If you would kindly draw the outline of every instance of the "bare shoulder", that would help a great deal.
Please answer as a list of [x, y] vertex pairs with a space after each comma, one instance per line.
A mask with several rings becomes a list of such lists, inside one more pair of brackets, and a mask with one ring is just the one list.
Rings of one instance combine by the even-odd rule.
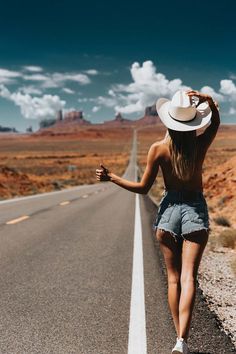
[[150, 149], [155, 150], [159, 150], [165, 146], [165, 140], [163, 139], [164, 140], [156, 141], [150, 146]]
[[163, 140], [155, 142], [151, 145], [149, 149], [149, 153], [150, 153], [157, 158], [161, 156], [166, 150], [167, 146], [165, 139], [163, 139]]

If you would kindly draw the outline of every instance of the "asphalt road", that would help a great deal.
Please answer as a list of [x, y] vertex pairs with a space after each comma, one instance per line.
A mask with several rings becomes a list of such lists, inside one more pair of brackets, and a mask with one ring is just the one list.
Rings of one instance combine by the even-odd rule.
[[[87, 185], [67, 190], [25, 198], [21, 198], [0, 203], [0, 354], [7, 354], [127, 354], [170, 354], [175, 343], [176, 337], [167, 302], [166, 271], [152, 227], [157, 208], [148, 196], [132, 193], [109, 182], [99, 182], [93, 185]], [[229, 339], [220, 329], [215, 316], [208, 309], [200, 290], [198, 288], [189, 342], [191, 353], [234, 353], [234, 348]], [[134, 134], [133, 146], [129, 162], [124, 177], [133, 181], [137, 178], [136, 159], [136, 139]]]

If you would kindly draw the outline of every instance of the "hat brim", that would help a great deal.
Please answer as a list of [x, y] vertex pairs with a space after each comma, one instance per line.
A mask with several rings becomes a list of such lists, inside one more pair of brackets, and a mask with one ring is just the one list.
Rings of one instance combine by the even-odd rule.
[[164, 125], [168, 128], [178, 131], [190, 131], [199, 129], [203, 127], [208, 124], [211, 118], [212, 114], [212, 112], [208, 104], [203, 103], [198, 106], [197, 107], [197, 111], [195, 119], [191, 121], [187, 122], [181, 122], [173, 119], [169, 114], [169, 109], [170, 103], [171, 101], [165, 98], [161, 98], [157, 100], [156, 105], [156, 109], [159, 117]]

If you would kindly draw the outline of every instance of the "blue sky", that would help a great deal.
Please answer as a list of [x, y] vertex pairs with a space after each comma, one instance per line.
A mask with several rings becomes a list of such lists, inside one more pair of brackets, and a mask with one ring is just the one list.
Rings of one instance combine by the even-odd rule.
[[13, 126], [22, 131], [31, 124], [36, 130], [40, 119], [53, 117], [59, 107], [65, 111], [73, 109], [83, 110], [86, 118], [93, 122], [102, 122], [113, 118], [116, 112], [121, 112], [126, 118], [135, 119], [141, 117], [145, 106], [153, 104], [158, 97], [170, 97], [177, 89], [188, 87], [212, 94], [220, 102], [222, 122], [236, 123], [236, 56], [235, 39], [236, 27], [235, 14], [236, 6], [235, 1], [209, 2], [171, 1], [122, 1], [117, 2], [107, 1], [88, 1], [83, 3], [78, 1], [23, 1], [4, 2], [1, 7], [0, 36], [0, 125]]

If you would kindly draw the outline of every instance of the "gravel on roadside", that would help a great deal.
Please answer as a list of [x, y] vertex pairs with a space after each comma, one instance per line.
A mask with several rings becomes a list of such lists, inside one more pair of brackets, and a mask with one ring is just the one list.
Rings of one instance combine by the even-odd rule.
[[233, 259], [235, 262], [236, 252], [235, 250], [223, 247], [219, 247], [213, 250], [207, 245], [200, 264], [198, 274], [198, 281], [210, 309], [215, 312], [219, 320], [220, 325], [225, 332], [231, 339], [236, 349], [236, 277], [231, 266]]

